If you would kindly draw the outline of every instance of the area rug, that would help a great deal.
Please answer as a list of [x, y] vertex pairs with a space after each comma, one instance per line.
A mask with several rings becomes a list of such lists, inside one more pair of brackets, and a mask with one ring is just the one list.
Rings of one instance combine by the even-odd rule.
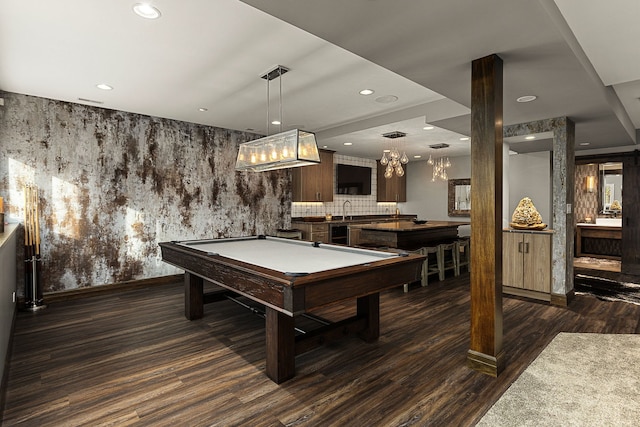
[[640, 335], [620, 335], [572, 333], [559, 333], [490, 409], [477, 425], [482, 426], [617, 426], [640, 426], [640, 347]]
[[[574, 281], [574, 286], [576, 295], [589, 294], [605, 301], [620, 301], [640, 305], [640, 284], [630, 282], [620, 281], [620, 277], [613, 278], [601, 277], [606, 274], [602, 273], [598, 276], [594, 276], [585, 274], [575, 274]], [[637, 277], [633, 279], [638, 283]]]

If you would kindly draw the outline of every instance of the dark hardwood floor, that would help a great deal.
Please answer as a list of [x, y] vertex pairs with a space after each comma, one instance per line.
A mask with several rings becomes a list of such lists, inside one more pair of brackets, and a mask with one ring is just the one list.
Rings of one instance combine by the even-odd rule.
[[[2, 426], [95, 426], [100, 425], [199, 426], [473, 426], [558, 332], [640, 333], [640, 306], [619, 302], [605, 302], [587, 295], [578, 295], [568, 309], [511, 297], [504, 297], [504, 345], [507, 369], [496, 379], [466, 368], [470, 324], [469, 274], [430, 284], [428, 288], [413, 287], [407, 295], [399, 288], [381, 294], [381, 335], [379, 341], [370, 345], [353, 336], [297, 357], [297, 377], [278, 386], [265, 376], [264, 320], [228, 300], [205, 306], [205, 318], [190, 322], [184, 318], [182, 284], [173, 284], [51, 304], [47, 309], [37, 314], [18, 313]], [[320, 313], [327, 318], [338, 318], [354, 311], [351, 304], [328, 307]]]

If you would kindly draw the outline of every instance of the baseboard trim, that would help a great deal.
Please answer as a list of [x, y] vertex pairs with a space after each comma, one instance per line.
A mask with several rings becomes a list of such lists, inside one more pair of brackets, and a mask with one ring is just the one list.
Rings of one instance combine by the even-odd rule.
[[575, 290], [571, 289], [567, 294], [551, 294], [551, 298], [550, 303], [552, 305], [564, 307], [568, 307], [568, 306], [575, 296]]
[[496, 377], [505, 369], [504, 352], [502, 351], [496, 356], [492, 356], [472, 350], [468, 350], [467, 359], [467, 366], [481, 373]]
[[77, 289], [60, 291], [56, 292], [44, 293], [43, 298], [44, 302], [48, 304], [77, 299], [87, 298], [91, 297], [137, 289], [147, 287], [162, 285], [173, 283], [180, 284], [182, 287], [184, 274], [176, 274], [178, 275], [163, 276], [151, 278], [116, 283], [108, 285], [95, 286]]
[[550, 294], [545, 292], [529, 290], [520, 288], [516, 288], [507, 286], [503, 286], [503, 293], [506, 294], [518, 296], [528, 298], [534, 299], [542, 301], [550, 302], [551, 298]]

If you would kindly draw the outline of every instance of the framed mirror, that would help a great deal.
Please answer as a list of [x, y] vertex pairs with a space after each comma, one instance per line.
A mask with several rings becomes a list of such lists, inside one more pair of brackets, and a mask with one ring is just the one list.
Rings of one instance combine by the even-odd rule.
[[470, 177], [466, 179], [450, 179], [448, 182], [448, 216], [470, 217], [471, 201], [470, 197], [471, 187]]
[[622, 163], [607, 162], [609, 163], [599, 163], [599, 170], [601, 186], [599, 190], [599, 213], [607, 215], [611, 214], [615, 215], [620, 213], [622, 198]]

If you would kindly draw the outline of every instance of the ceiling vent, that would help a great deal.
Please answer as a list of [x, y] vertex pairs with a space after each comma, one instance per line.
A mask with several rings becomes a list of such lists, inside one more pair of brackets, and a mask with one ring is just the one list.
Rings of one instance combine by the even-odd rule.
[[392, 132], [386, 133], [381, 136], [392, 139], [394, 139], [402, 137], [405, 137], [407, 134], [403, 132], [398, 131], [394, 131]]
[[430, 145], [429, 147], [433, 149], [440, 149], [449, 147], [449, 144], [441, 143], [439, 144]]

